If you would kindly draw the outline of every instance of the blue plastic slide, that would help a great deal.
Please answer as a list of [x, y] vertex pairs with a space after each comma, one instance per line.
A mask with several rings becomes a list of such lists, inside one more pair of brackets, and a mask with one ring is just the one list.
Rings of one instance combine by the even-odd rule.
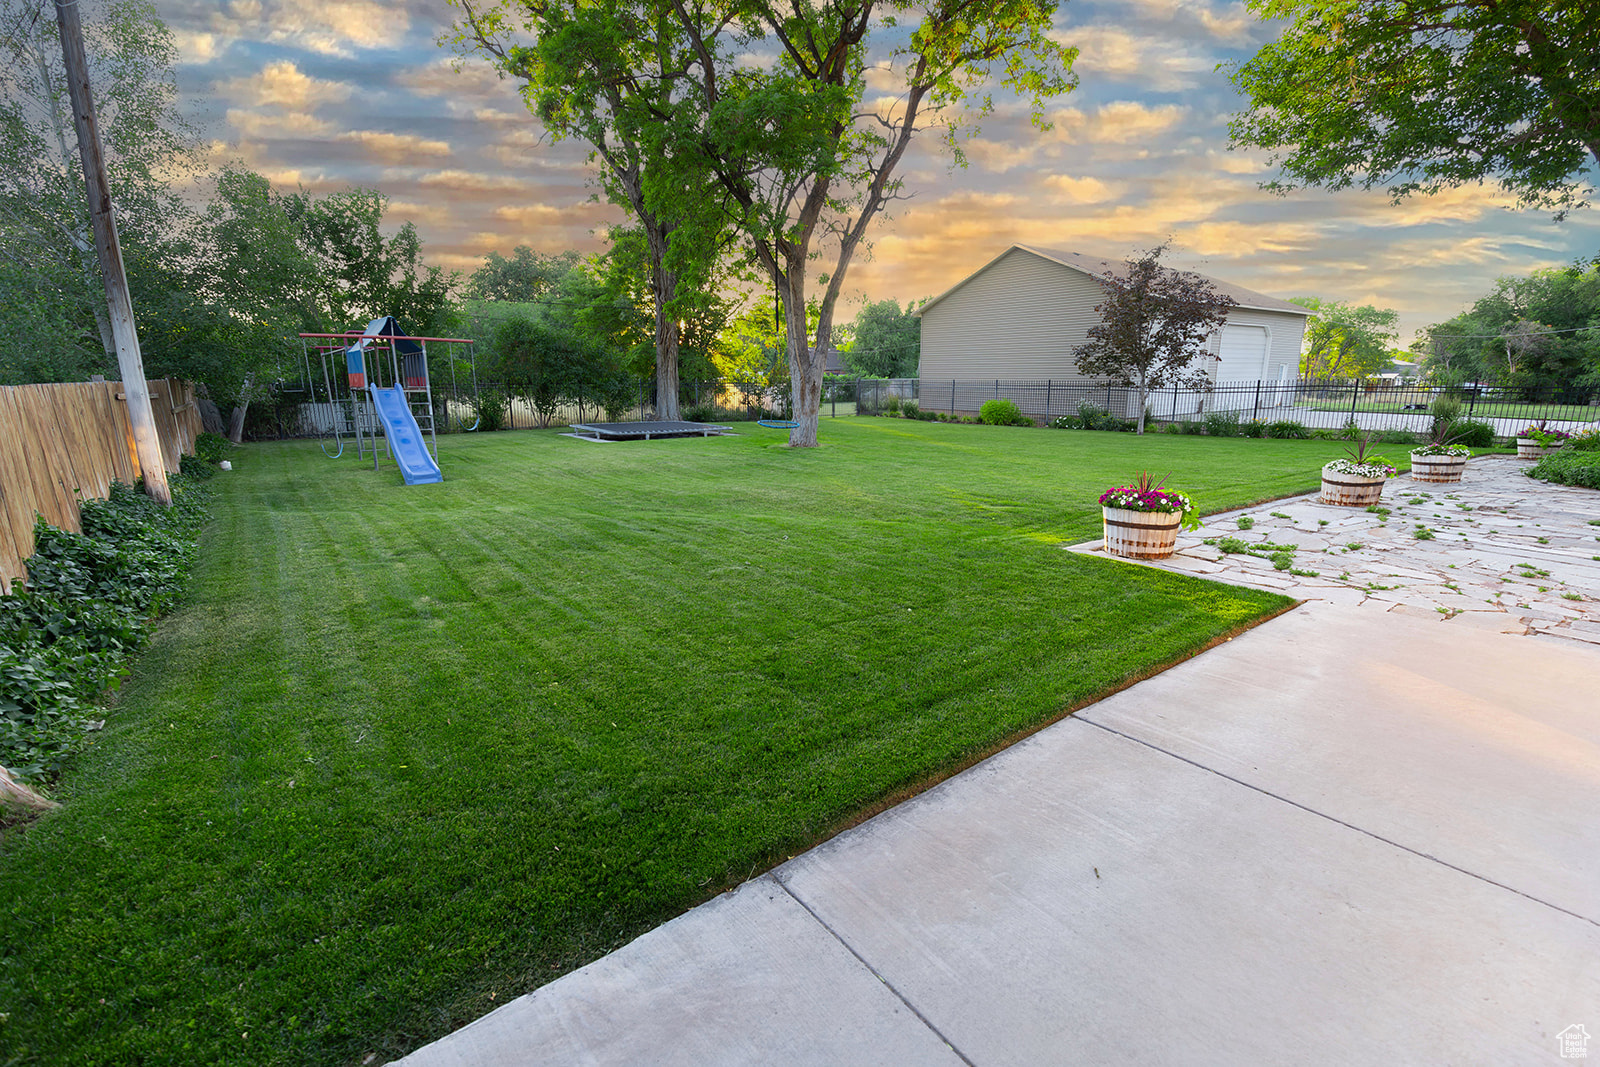
[[375, 387], [368, 388], [381, 422], [406, 485], [437, 483], [443, 481], [440, 469], [428, 451], [418, 424], [412, 414], [403, 389], [398, 385], [385, 388]]

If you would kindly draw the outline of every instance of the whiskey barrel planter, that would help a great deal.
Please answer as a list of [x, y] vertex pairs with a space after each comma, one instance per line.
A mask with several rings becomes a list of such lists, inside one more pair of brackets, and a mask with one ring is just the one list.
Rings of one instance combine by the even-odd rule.
[[1105, 548], [1108, 553], [1126, 558], [1145, 559], [1159, 559], [1171, 556], [1175, 550], [1177, 534], [1182, 520], [1182, 514], [1178, 512], [1146, 512], [1102, 506], [1102, 513]]
[[1434, 483], [1454, 483], [1461, 482], [1468, 456], [1431, 455], [1425, 456], [1411, 453], [1411, 473], [1414, 481]]
[[1536, 440], [1529, 438], [1519, 438], [1517, 440], [1517, 458], [1522, 459], [1537, 459], [1559, 449], [1560, 445], [1545, 447], [1540, 446]]
[[1320, 501], [1326, 504], [1365, 507], [1379, 502], [1386, 477], [1371, 477], [1330, 471], [1325, 467], [1322, 472]]

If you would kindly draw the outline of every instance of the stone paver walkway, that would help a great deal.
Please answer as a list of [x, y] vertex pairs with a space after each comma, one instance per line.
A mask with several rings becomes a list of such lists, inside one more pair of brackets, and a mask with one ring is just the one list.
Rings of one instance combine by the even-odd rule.
[[[1523, 473], [1533, 463], [1504, 455], [1472, 458], [1460, 484], [1419, 483], [1404, 473], [1386, 484], [1380, 511], [1320, 504], [1315, 493], [1209, 517], [1200, 531], [1180, 534], [1175, 556], [1146, 564], [1289, 595], [1518, 634], [1547, 635], [1600, 645], [1600, 492], [1531, 480]], [[1071, 546], [1074, 551], [1104, 553], [1102, 540]]]

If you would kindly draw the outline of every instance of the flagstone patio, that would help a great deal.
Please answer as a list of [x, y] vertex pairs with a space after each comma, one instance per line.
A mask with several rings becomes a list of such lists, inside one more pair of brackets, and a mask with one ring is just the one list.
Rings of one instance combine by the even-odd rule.
[[[1176, 554], [1165, 560], [1136, 562], [1246, 586], [1274, 590], [1304, 600], [1319, 600], [1509, 633], [1552, 636], [1600, 645], [1600, 491], [1549, 484], [1524, 475], [1533, 462], [1506, 456], [1472, 458], [1459, 484], [1428, 484], [1403, 473], [1386, 484], [1380, 511], [1320, 504], [1315, 493], [1207, 517], [1201, 531], [1180, 534]], [[1104, 553], [1103, 540], [1068, 546], [1073, 552]]]

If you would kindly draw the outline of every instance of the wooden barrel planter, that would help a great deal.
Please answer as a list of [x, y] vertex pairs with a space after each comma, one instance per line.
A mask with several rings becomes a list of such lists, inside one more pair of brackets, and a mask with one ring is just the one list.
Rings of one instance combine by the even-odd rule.
[[1468, 457], [1464, 456], [1432, 455], [1424, 456], [1413, 453], [1411, 457], [1411, 473], [1414, 481], [1434, 483], [1455, 483], [1461, 481]]
[[1321, 490], [1320, 501], [1326, 504], [1365, 507], [1380, 502], [1386, 477], [1367, 477], [1330, 471], [1324, 468], [1321, 475]]
[[1540, 446], [1535, 439], [1518, 437], [1517, 442], [1517, 458], [1522, 459], [1537, 459], [1559, 449], [1559, 445], [1544, 447]]
[[1102, 513], [1105, 548], [1108, 553], [1126, 558], [1147, 559], [1162, 559], [1173, 554], [1182, 517], [1178, 512], [1146, 512], [1102, 506]]

